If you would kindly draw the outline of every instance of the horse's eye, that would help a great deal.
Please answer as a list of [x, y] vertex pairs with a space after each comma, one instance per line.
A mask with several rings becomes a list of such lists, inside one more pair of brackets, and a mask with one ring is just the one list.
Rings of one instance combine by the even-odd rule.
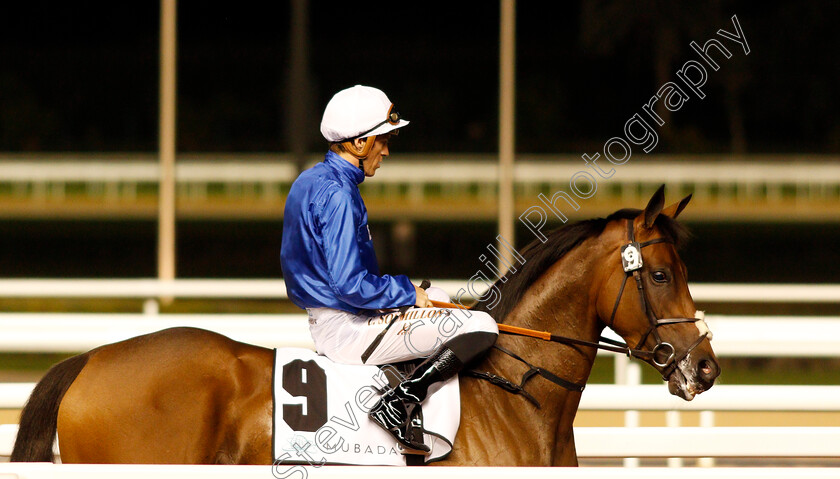
[[666, 283], [668, 278], [666, 273], [662, 271], [654, 271], [651, 276], [652, 276], [653, 280], [658, 283]]

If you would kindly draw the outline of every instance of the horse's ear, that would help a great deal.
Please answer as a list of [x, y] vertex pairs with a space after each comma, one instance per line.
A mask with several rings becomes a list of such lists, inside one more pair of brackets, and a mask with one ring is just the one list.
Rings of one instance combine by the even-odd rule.
[[650, 200], [644, 211], [644, 226], [648, 228], [652, 227], [656, 218], [662, 211], [664, 204], [664, 190], [665, 186], [664, 184], [659, 187]]
[[683, 211], [692, 198], [692, 194], [690, 194], [684, 198], [680, 201], [662, 210], [661, 214], [668, 216], [674, 219]]

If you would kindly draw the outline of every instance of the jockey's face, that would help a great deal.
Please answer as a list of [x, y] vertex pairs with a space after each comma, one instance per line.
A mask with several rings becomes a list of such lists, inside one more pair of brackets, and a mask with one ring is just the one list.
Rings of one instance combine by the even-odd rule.
[[385, 134], [376, 136], [374, 145], [364, 161], [363, 166], [365, 176], [369, 177], [373, 177], [376, 171], [380, 166], [384, 157], [389, 156], [389, 141], [391, 136], [390, 132]]

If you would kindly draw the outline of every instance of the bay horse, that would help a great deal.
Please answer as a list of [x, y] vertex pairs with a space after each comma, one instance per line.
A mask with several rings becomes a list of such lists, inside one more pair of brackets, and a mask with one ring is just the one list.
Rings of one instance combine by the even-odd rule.
[[[712, 386], [720, 370], [707, 333], [695, 319], [696, 308], [687, 287], [686, 270], [675, 249], [687, 234], [675, 220], [691, 196], [663, 210], [664, 193], [661, 187], [643, 210], [623, 209], [603, 219], [587, 220], [557, 229], [544, 242], [536, 241], [521, 251], [526, 263], [496, 283], [502, 299], [489, 310], [487, 301], [480, 301], [476, 309], [486, 309], [503, 325], [551, 331], [548, 342], [511, 334], [500, 336], [496, 346], [477, 364], [474, 375], [486, 378], [530, 378], [517, 395], [473, 375], [461, 375], [462, 417], [453, 452], [439, 465], [577, 465], [572, 427], [583, 388], [591, 371], [601, 331], [608, 325], [626, 341], [625, 345], [607, 346], [643, 359], [663, 374], [671, 393], [688, 400]], [[21, 414], [20, 428], [12, 456], [12, 461], [51, 461], [53, 439], [58, 435], [62, 463], [97, 463], [272, 464], [272, 349], [240, 343], [210, 331], [188, 328], [173, 328], [100, 347], [56, 364], [36, 386]]]

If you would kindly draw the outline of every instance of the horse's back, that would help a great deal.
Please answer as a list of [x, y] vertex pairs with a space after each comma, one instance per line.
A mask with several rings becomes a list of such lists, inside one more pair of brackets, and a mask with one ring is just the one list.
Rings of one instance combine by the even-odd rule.
[[172, 328], [91, 350], [88, 362], [66, 393], [59, 409], [58, 422], [59, 445], [63, 462], [128, 463], [270, 463], [271, 418], [272, 406], [271, 394], [272, 350], [240, 343], [213, 332], [192, 328]]

